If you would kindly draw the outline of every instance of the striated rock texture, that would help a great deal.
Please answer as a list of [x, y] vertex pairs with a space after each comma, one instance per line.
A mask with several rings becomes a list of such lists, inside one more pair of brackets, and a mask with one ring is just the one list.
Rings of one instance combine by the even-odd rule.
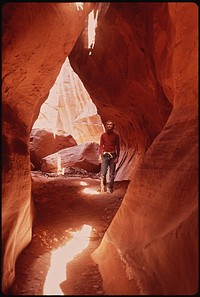
[[[29, 142], [31, 129], [38, 116], [40, 107], [46, 99], [67, 56], [74, 70], [81, 79], [97, 109], [103, 123], [108, 119], [114, 120], [121, 139], [122, 148], [117, 171], [117, 179], [131, 179], [130, 183], [120, 208], [107, 231], [100, 246], [93, 254], [93, 258], [99, 265], [106, 294], [145, 294], [149, 295], [194, 294], [198, 291], [198, 109], [198, 26], [198, 8], [194, 3], [114, 2], [112, 3], [84, 3], [84, 10], [77, 10], [75, 3], [8, 3], [3, 6], [2, 63], [3, 154], [2, 203], [2, 288], [5, 293], [14, 279], [16, 259], [22, 249], [31, 241], [31, 230], [34, 211], [31, 202], [31, 187]], [[99, 8], [95, 42], [91, 49], [87, 49], [87, 16], [93, 8]]]
[[68, 58], [64, 62], [54, 85], [50, 91], [47, 99], [41, 107], [39, 116], [34, 124], [33, 128], [49, 128], [56, 131], [60, 129], [73, 136], [77, 143], [79, 144], [92, 141], [99, 142], [99, 135], [104, 131], [100, 117], [97, 113], [97, 110], [89, 95], [78, 76], [73, 70], [70, 65]]
[[2, 158], [3, 162], [2, 167], [2, 269], [2, 290], [6, 291], [12, 282], [15, 276], [15, 266], [16, 258], [24, 247], [30, 242], [32, 234], [31, 230], [33, 213], [31, 202], [30, 152], [29, 152], [30, 132], [34, 123], [38, 116], [41, 105], [47, 98], [49, 91], [53, 86], [63, 64], [73, 47], [78, 37], [82, 30], [86, 17], [93, 7], [93, 3], [86, 3], [83, 10], [77, 10], [75, 3], [24, 3], [13, 3], [5, 3], [2, 8], [2, 118], [3, 122], [2, 127]]
[[[96, 106], [103, 123], [110, 117], [116, 122], [116, 126], [121, 137], [122, 144], [125, 148], [123, 158], [123, 170], [117, 174], [117, 178], [131, 178], [134, 169], [126, 171], [127, 166], [132, 168], [139, 164], [142, 156], [162, 129], [166, 122], [172, 109], [173, 91], [169, 91], [173, 88], [173, 82], [169, 80], [171, 74], [172, 50], [169, 45], [172, 41], [172, 34], [170, 24], [170, 20], [165, 16], [161, 29], [155, 23], [160, 22], [158, 10], [162, 11], [163, 15], [168, 14], [168, 7], [163, 5], [147, 4], [145, 9], [144, 4], [140, 3], [120, 3], [111, 3], [105, 15], [101, 6], [96, 31], [95, 44], [90, 56], [88, 50], [85, 46], [85, 38], [84, 33], [78, 40], [74, 48], [69, 57], [70, 62], [74, 70], [79, 76], [83, 82]], [[164, 85], [161, 80], [165, 63], [167, 63], [165, 72]], [[162, 32], [159, 35], [158, 29]], [[161, 37], [163, 40], [156, 40]], [[159, 67], [162, 69], [161, 74]], [[160, 59], [159, 63], [156, 59]]]
[[197, 219], [198, 215], [198, 185], [197, 181], [198, 171], [198, 156], [197, 59], [197, 5], [190, 3], [118, 3], [111, 3], [105, 16], [99, 19], [96, 31], [96, 41], [91, 55], [86, 55], [82, 37], [79, 38], [69, 58], [73, 67], [92, 96], [103, 121], [112, 115], [125, 147], [123, 164], [118, 173], [118, 177], [122, 178], [130, 173], [129, 167], [134, 167], [128, 189], [121, 206], [106, 233], [99, 248], [94, 252], [93, 257], [98, 264], [103, 277], [105, 293], [110, 294], [196, 294], [198, 287], [198, 242], [197, 238], [198, 230]]
[[73, 146], [77, 146], [77, 143], [71, 135], [69, 135], [62, 130], [60, 130], [55, 133], [52, 132], [54, 131], [48, 131], [44, 129], [38, 129], [34, 128], [36, 129], [32, 129], [30, 136], [30, 159], [33, 164], [37, 170], [41, 170], [41, 159], [49, 155], [57, 152], [62, 149]]
[[75, 167], [83, 169], [89, 172], [99, 173], [100, 169], [100, 165], [98, 159], [99, 155], [98, 152], [99, 146], [97, 143], [93, 142], [94, 143], [87, 143], [79, 145], [73, 147], [60, 150], [57, 153], [49, 155], [41, 160], [41, 171], [46, 172], [57, 172], [57, 170], [59, 166], [59, 162], [58, 158], [60, 158], [60, 163], [61, 168], [71, 167]]

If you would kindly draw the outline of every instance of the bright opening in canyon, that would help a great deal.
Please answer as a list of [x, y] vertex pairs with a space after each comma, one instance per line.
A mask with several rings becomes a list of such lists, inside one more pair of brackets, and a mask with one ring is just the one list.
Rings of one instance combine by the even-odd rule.
[[[53, 87], [49, 90], [49, 95], [45, 102], [41, 106], [39, 115], [33, 126], [33, 129], [44, 129], [53, 133], [55, 139], [56, 132], [62, 131], [67, 134], [72, 136], [76, 140], [77, 144], [93, 141], [99, 142], [99, 134], [104, 130], [101, 119], [97, 112], [97, 109], [80, 79], [70, 66], [69, 59], [67, 58], [62, 67]], [[96, 129], [100, 133], [96, 134]], [[94, 130], [91, 128], [94, 127]]]

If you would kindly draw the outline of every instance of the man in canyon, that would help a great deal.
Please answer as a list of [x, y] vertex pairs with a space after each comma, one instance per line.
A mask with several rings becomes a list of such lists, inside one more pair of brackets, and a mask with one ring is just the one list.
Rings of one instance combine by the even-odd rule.
[[116, 165], [119, 159], [120, 147], [119, 135], [114, 132], [115, 124], [110, 120], [108, 120], [105, 125], [105, 132], [101, 135], [100, 139], [99, 152], [99, 160], [101, 164], [101, 185], [100, 183], [101, 188], [101, 192], [105, 192], [107, 183], [106, 182], [106, 177], [108, 169], [109, 167], [109, 180], [107, 190], [108, 194], [113, 192], [115, 173]]

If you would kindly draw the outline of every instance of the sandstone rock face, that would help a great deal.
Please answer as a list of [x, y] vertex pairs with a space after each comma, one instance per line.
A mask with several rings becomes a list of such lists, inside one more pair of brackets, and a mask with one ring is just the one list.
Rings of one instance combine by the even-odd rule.
[[[103, 120], [112, 115], [125, 147], [121, 157], [124, 161], [118, 171], [118, 179], [131, 173], [131, 181], [121, 206], [105, 235], [100, 247], [94, 252], [93, 257], [98, 264], [103, 277], [105, 293], [110, 294], [168, 294], [195, 294], [198, 288], [198, 242], [197, 238], [198, 190], [198, 148], [197, 73], [197, 8], [194, 4], [148, 3], [111, 3], [105, 16], [99, 20], [96, 32], [96, 41], [91, 55], [86, 55], [81, 36], [69, 57], [72, 65], [91, 94]], [[192, 279], [188, 274], [192, 271]], [[128, 170], [133, 166], [132, 173]]]
[[30, 167], [31, 171], [36, 170], [35, 166], [31, 163], [30, 162]]
[[89, 95], [80, 79], [71, 67], [68, 58], [64, 62], [54, 85], [50, 91], [47, 99], [41, 107], [40, 113], [38, 118], [34, 124], [33, 128], [47, 129], [58, 130], [63, 130], [67, 133], [73, 136], [77, 143], [80, 144], [93, 141], [95, 142], [99, 142], [99, 135], [104, 131], [100, 117], [97, 113], [97, 110]]
[[[160, 79], [155, 68], [159, 67], [155, 62], [157, 56], [163, 53], [152, 53], [152, 47], [157, 46], [157, 42], [153, 26], [153, 11], [159, 9], [151, 4], [145, 9], [143, 4], [132, 4], [131, 9], [128, 3], [119, 4], [113, 2], [109, 7], [105, 16], [100, 17], [97, 24], [95, 44], [90, 56], [88, 50], [84, 46], [84, 36], [80, 37], [69, 56], [70, 63], [83, 82], [96, 106], [102, 119], [103, 123], [111, 117], [115, 122], [123, 143], [128, 148], [130, 147], [139, 151], [147, 150], [155, 138], [160, 132], [165, 124], [172, 110], [171, 100], [163, 91]], [[162, 47], [167, 46], [167, 38], [171, 38], [171, 31], [167, 36], [168, 30], [165, 37], [162, 41]], [[171, 59], [171, 49], [168, 49], [169, 53]], [[156, 39], [156, 45], [153, 43]]]
[[[79, 145], [69, 148], [68, 148], [58, 151], [58, 153], [52, 154], [42, 159], [41, 171], [46, 172], [57, 172], [59, 168], [59, 161], [60, 163], [61, 168], [71, 167], [75, 167], [83, 169], [89, 172], [99, 173], [100, 169], [100, 165], [98, 161], [98, 156], [99, 156], [98, 152], [99, 146], [97, 143], [87, 143], [85, 144]], [[60, 157], [60, 162], [59, 160]]]
[[36, 169], [41, 169], [41, 159], [53, 153], [55, 153], [62, 149], [73, 146], [77, 145], [76, 141], [74, 139], [71, 135], [66, 134], [65, 132], [61, 130], [54, 134], [53, 131], [46, 131], [45, 129], [39, 130], [41, 129], [32, 129], [30, 136], [30, 157], [31, 161], [35, 166]]
[[2, 127], [3, 163], [2, 174], [3, 172], [2, 185], [2, 248], [3, 254], [2, 265], [3, 269], [2, 274], [2, 290], [6, 291], [12, 282], [15, 276], [15, 262], [17, 257], [21, 251], [31, 240], [31, 231], [33, 212], [32, 206], [30, 204], [31, 198], [30, 158], [29, 153], [30, 132], [35, 121], [38, 117], [41, 104], [47, 99], [49, 91], [52, 87], [59, 73], [63, 63], [73, 47], [78, 36], [81, 32], [86, 18], [88, 14], [95, 4], [90, 3], [86, 3], [83, 10], [77, 10], [75, 3], [16, 3], [4, 3], [2, 10], [2, 95], [2, 117], [3, 123]]
[[[97, 3], [84, 3], [84, 10], [77, 10], [74, 3], [13, 3], [3, 5], [2, 68], [3, 163], [2, 196], [2, 268], [2, 288], [6, 293], [15, 276], [15, 264], [17, 256], [30, 241], [34, 209], [30, 202], [31, 188], [29, 143], [32, 126], [38, 116], [40, 107], [46, 99], [67, 56], [74, 70], [81, 79], [97, 109], [103, 123], [109, 118], [116, 122], [116, 129], [120, 136], [122, 147], [117, 173], [117, 179], [131, 179], [128, 189], [121, 206], [106, 233], [99, 248], [93, 253], [93, 258], [99, 265], [106, 294], [139, 294], [157, 295], [196, 294], [198, 289], [198, 138], [198, 13], [198, 7], [193, 3], [155, 3], [129, 2]], [[92, 49], [87, 48], [87, 30], [85, 23], [88, 13], [95, 7], [100, 9], [96, 31], [95, 43]]]

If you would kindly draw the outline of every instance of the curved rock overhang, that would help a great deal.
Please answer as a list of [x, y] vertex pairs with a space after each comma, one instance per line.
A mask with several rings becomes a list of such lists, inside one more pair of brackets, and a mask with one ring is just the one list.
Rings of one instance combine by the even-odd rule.
[[[38, 115], [41, 104], [45, 101], [65, 59], [68, 55], [72, 66], [81, 79], [97, 108], [99, 114], [104, 122], [109, 118], [115, 121], [122, 144], [122, 154], [117, 174], [118, 180], [129, 178], [131, 181], [121, 206], [106, 233], [100, 246], [93, 255], [94, 259], [98, 264], [103, 278], [105, 292], [110, 294], [193, 294], [197, 292], [198, 276], [198, 219], [198, 161], [198, 87], [197, 20], [198, 7], [193, 3], [119, 3], [115, 2], [105, 6], [84, 2], [84, 9], [77, 10], [75, 3], [8, 3], [3, 6], [2, 65], [3, 167], [2, 190], [2, 214], [3, 270], [2, 281], [3, 291], [7, 290], [14, 279], [16, 258], [22, 250], [31, 240], [31, 230], [34, 210], [31, 201], [31, 186], [29, 152], [29, 138], [31, 129]], [[84, 33], [88, 14], [94, 9], [100, 8], [95, 43], [91, 51], [84, 44]]]

